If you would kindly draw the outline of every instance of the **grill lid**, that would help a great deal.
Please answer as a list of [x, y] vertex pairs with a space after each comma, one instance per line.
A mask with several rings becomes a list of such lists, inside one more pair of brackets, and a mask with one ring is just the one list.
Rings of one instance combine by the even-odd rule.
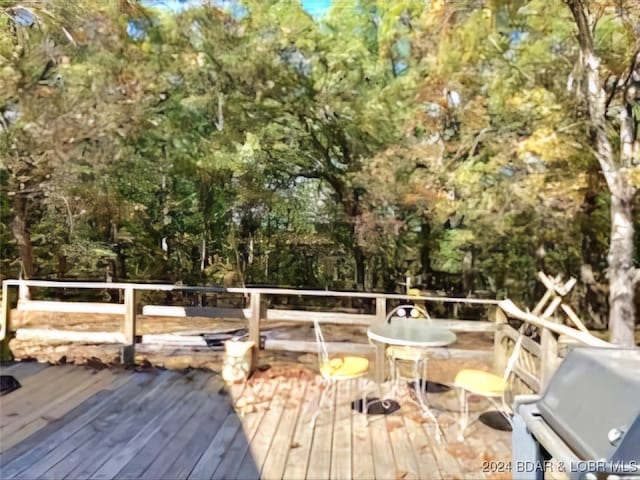
[[630, 443], [640, 436], [640, 349], [575, 348], [567, 356], [555, 372], [537, 405], [541, 416], [566, 444], [582, 459], [611, 459], [615, 457], [625, 461], [640, 460], [640, 447]]

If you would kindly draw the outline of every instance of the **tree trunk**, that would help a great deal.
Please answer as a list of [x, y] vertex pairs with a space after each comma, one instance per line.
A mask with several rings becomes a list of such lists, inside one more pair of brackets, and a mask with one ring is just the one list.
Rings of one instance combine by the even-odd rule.
[[[607, 110], [609, 97], [613, 98], [614, 91], [608, 95], [599, 72], [600, 60], [595, 53], [593, 34], [594, 23], [585, 0], [566, 0], [573, 16], [578, 30], [578, 40], [581, 51], [580, 63], [586, 79], [586, 93], [596, 158], [599, 163], [611, 195], [611, 236], [608, 260], [609, 265], [608, 272], [610, 290], [609, 297], [609, 329], [612, 342], [624, 346], [634, 346], [634, 325], [635, 321], [633, 265], [634, 253], [634, 227], [632, 219], [632, 202], [636, 190], [631, 184], [627, 176], [630, 170], [635, 167], [633, 160], [633, 147], [637, 130], [626, 104], [621, 112], [620, 139], [621, 145], [619, 155], [616, 159], [608, 134]], [[639, 54], [634, 57], [630, 66], [630, 79], [632, 79], [640, 59]], [[623, 92], [626, 100], [628, 92]], [[616, 89], [617, 85], [610, 88]]]
[[15, 215], [12, 224], [12, 231], [13, 235], [16, 240], [19, 247], [20, 259], [22, 267], [22, 278], [27, 279], [32, 277], [34, 272], [33, 255], [33, 251], [27, 222], [28, 198], [20, 195], [16, 195], [14, 206]]
[[634, 230], [632, 214], [632, 198], [621, 197], [612, 192], [611, 201], [611, 215], [612, 225], [610, 246], [608, 260], [609, 267], [608, 271], [610, 288], [609, 300], [610, 308], [609, 323], [610, 339], [612, 343], [625, 346], [634, 346], [635, 307], [634, 302], [634, 285], [633, 278], [635, 270], [633, 265], [634, 255]]
[[356, 244], [353, 248], [354, 253], [355, 265], [356, 289], [359, 291], [364, 291], [365, 275], [365, 256], [363, 250], [360, 246]]
[[420, 259], [422, 279], [422, 283], [425, 285], [430, 285], [430, 280], [432, 272], [431, 267], [431, 247], [430, 242], [431, 226], [427, 218], [423, 217], [421, 224], [420, 243]]

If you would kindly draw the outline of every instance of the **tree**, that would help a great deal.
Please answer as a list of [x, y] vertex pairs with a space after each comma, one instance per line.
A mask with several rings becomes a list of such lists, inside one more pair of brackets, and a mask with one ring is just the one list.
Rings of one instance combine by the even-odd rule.
[[[97, 264], [113, 257], [108, 245], [112, 230], [112, 222], [101, 223], [100, 211], [110, 167], [123, 153], [123, 139], [143, 125], [148, 98], [144, 86], [149, 79], [135, 73], [131, 60], [138, 60], [140, 51], [127, 35], [126, 23], [120, 15], [139, 15], [142, 11], [132, 2], [98, 4], [94, 2], [74, 3], [53, 1], [29, 6], [13, 5], [3, 6], [2, 55], [10, 60], [0, 74], [3, 87], [0, 102], [3, 120], [2, 151], [8, 173], [8, 194], [13, 200], [13, 236], [19, 247], [21, 273], [24, 277], [73, 274], [97, 276], [101, 267]], [[105, 210], [112, 213], [116, 210], [111, 205]], [[46, 260], [38, 264], [37, 257]]]
[[[229, 23], [238, 27], [229, 29], [226, 39], [216, 37], [214, 22], [200, 22], [202, 41], [193, 47], [204, 58], [202, 68], [214, 70], [216, 81], [209, 84], [208, 102], [222, 90], [225, 97], [224, 131], [212, 134], [211, 139], [220, 150], [240, 155], [252, 171], [261, 171], [269, 184], [282, 188], [318, 182], [322, 191], [314, 201], [337, 206], [322, 213], [329, 214], [333, 209], [332, 238], [353, 253], [356, 285], [363, 289], [365, 270], [365, 252], [356, 232], [362, 209], [363, 188], [354, 182], [354, 177], [374, 154], [401, 137], [399, 129], [412, 79], [411, 75], [401, 75], [388, 59], [382, 46], [397, 41], [392, 34], [384, 34], [391, 39], [380, 41], [376, 19], [385, 13], [362, 2], [341, 2], [335, 14], [319, 27], [293, 2], [247, 2], [248, 12], [244, 18]], [[222, 44], [227, 46], [224, 54], [215, 54]], [[394, 12], [398, 26], [400, 13]]]
[[[640, 278], [640, 270], [634, 268], [634, 237], [633, 204], [639, 186], [640, 146], [638, 128], [640, 117], [640, 32], [636, 31], [640, 18], [637, 5], [633, 2], [618, 2], [610, 4], [580, 0], [565, 0], [575, 21], [580, 52], [575, 75], [571, 80], [576, 83], [575, 93], [585, 99], [592, 133], [594, 152], [602, 171], [611, 197], [611, 235], [608, 259], [609, 295], [609, 326], [612, 342], [626, 346], [635, 346], [634, 333], [635, 318], [634, 289]], [[608, 59], [601, 58], [602, 48], [610, 45], [599, 45], [595, 36], [607, 29], [616, 31], [619, 51], [608, 52]], [[623, 58], [629, 59], [627, 65], [612, 61], [612, 53], [621, 53]], [[618, 147], [612, 142], [611, 134], [612, 127], [618, 130]]]

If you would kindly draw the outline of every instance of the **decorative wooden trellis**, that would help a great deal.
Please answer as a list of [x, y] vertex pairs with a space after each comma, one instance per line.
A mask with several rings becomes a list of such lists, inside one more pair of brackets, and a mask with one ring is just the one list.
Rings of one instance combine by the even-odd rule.
[[[573, 343], [597, 346], [610, 346], [605, 342], [593, 337], [570, 305], [566, 302], [566, 298], [576, 283], [576, 278], [571, 278], [564, 283], [561, 276], [551, 277], [540, 271], [538, 277], [547, 290], [531, 312], [523, 312], [507, 299], [501, 303], [502, 316], [498, 315], [497, 320], [495, 344], [495, 367], [498, 372], [504, 370], [507, 360], [520, 333], [508, 320], [524, 322], [522, 349], [517, 363], [514, 369], [514, 389], [517, 393], [536, 392], [544, 388], [564, 355], [569, 344]], [[564, 323], [571, 323], [575, 328], [569, 326]]]

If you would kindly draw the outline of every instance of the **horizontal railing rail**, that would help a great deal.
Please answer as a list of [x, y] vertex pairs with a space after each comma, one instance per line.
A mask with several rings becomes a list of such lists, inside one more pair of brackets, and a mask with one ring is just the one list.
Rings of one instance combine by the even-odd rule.
[[409, 298], [415, 300], [451, 303], [460, 303], [482, 305], [498, 305], [500, 300], [463, 297], [432, 296], [368, 292], [300, 289], [264, 287], [229, 287], [207, 286], [192, 286], [169, 284], [106, 282], [48, 281], [50, 280], [24, 280], [8, 279], [3, 281], [3, 285], [14, 286], [73, 289], [94, 289], [125, 290], [131, 288], [136, 290], [157, 291], [173, 291], [211, 293], [225, 293], [244, 294], [259, 293], [267, 295], [278, 295], [330, 297], [345, 297], [367, 299], [375, 299], [382, 298], [390, 300], [405, 300]]

